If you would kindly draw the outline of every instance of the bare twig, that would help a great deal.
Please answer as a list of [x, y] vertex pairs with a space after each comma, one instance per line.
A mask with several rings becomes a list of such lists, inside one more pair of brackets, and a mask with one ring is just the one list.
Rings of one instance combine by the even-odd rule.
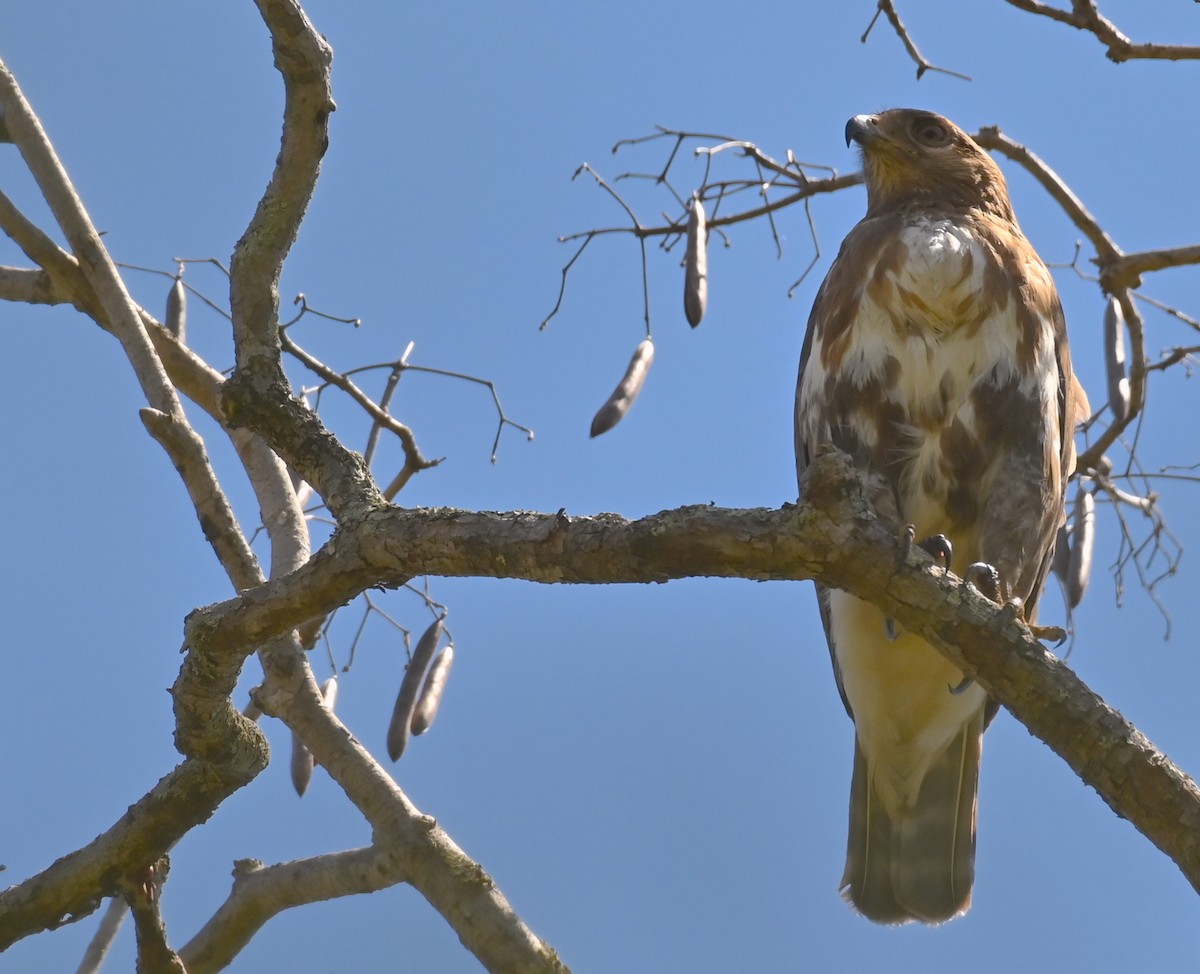
[[[1175, 575], [1183, 555], [1183, 545], [1169, 528], [1156, 494], [1146, 484], [1144, 494], [1133, 493], [1118, 486], [1117, 480], [1149, 480], [1149, 475], [1139, 472], [1113, 476], [1095, 469], [1091, 475], [1111, 503], [1118, 522], [1121, 540], [1114, 568], [1114, 581], [1116, 600], [1120, 605], [1124, 588], [1124, 574], [1127, 566], [1132, 564], [1140, 584], [1162, 617], [1166, 626], [1163, 638], [1170, 638], [1172, 626], [1170, 613], [1157, 590], [1161, 582]], [[1139, 542], [1134, 530], [1123, 514], [1126, 509], [1138, 510], [1149, 524], [1149, 530]], [[1156, 562], [1161, 563], [1162, 569], [1157, 576], [1150, 576]], [[1130, 450], [1130, 465], [1136, 462], [1135, 452]]]
[[[583, 172], [589, 173], [601, 188], [605, 190], [625, 211], [632, 222], [635, 231], [640, 231], [642, 228], [639, 220], [631, 207], [589, 164], [583, 163], [575, 172], [573, 179]], [[641, 255], [642, 280], [643, 292], [643, 315], [647, 338], [651, 333], [648, 264], [645, 243], [645, 237], [642, 233], [637, 232]]]
[[503, 408], [494, 381], [455, 371], [409, 364], [399, 364], [400, 370], [417, 372], [457, 379], [479, 385], [488, 389], [497, 413], [498, 423], [490, 458], [492, 463], [496, 462], [501, 435], [506, 425], [525, 433], [528, 441], [532, 441], [535, 435], [532, 429], [509, 418]]
[[878, 0], [877, 10], [860, 41], [865, 44], [881, 12], [885, 15], [903, 44], [910, 57], [917, 65], [916, 77], [919, 81], [928, 70], [943, 73], [967, 81], [972, 80], [969, 76], [950, 70], [936, 66], [923, 57], [912, 40], [907, 29], [900, 19], [892, 0]]
[[341, 390], [351, 397], [367, 414], [373, 421], [392, 433], [400, 440], [406, 456], [406, 465], [411, 465], [418, 470], [436, 465], [438, 461], [425, 459], [410, 428], [397, 420], [377, 404], [348, 377], [327, 366], [295, 343], [284, 329], [280, 329], [280, 343], [283, 350], [292, 355], [326, 383]]
[[1153, 364], [1147, 365], [1146, 370], [1148, 372], [1165, 370], [1182, 362], [1191, 365], [1196, 363], [1195, 356], [1200, 353], [1200, 346], [1192, 346], [1190, 347], [1177, 347], [1165, 354], [1163, 358]]
[[1009, 4], [1023, 11], [1042, 16], [1093, 34], [1106, 48], [1107, 58], [1118, 63], [1134, 59], [1181, 60], [1200, 59], [1200, 46], [1190, 45], [1172, 45], [1133, 42], [1117, 28], [1115, 24], [1101, 14], [1095, 0], [1071, 0], [1071, 11], [1056, 8], [1037, 0], [1006, 0]]
[[[646, 286], [645, 240], [660, 237], [662, 249], [669, 250], [683, 236], [687, 213], [684, 197], [669, 182], [670, 172], [682, 145], [689, 140], [707, 140], [717, 144], [697, 146], [695, 154], [705, 158], [705, 177], [695, 193], [712, 208], [707, 222], [708, 230], [725, 236], [722, 228], [767, 217], [778, 255], [782, 255], [782, 242], [773, 214], [802, 201], [816, 254], [789, 291], [789, 296], [817, 262], [820, 250], [808, 201], [814, 196], [837, 191], [862, 182], [861, 173], [839, 175], [829, 167], [799, 162], [790, 151], [785, 162], [778, 162], [753, 143], [717, 135], [676, 130], [659, 126], [655, 134], [619, 141], [613, 149], [664, 139], [674, 140], [668, 160], [659, 172], [645, 177], [668, 187], [683, 212], [675, 219], [664, 214], [666, 222], [655, 225], [644, 225], [634, 214], [631, 206], [589, 166], [582, 166], [576, 173], [587, 171], [620, 203], [630, 218], [630, 225], [598, 228], [560, 237], [560, 242], [580, 241], [580, 245], [561, 270], [559, 291], [554, 306], [540, 325], [543, 329], [561, 309], [570, 272], [589, 244], [599, 236], [618, 234], [635, 236], [642, 247], [644, 294], [648, 297]], [[752, 161], [756, 168], [755, 178], [709, 181], [712, 160], [717, 155], [732, 150]], [[759, 195], [761, 204], [727, 212], [720, 211], [722, 203], [748, 191]], [[832, 174], [823, 178], [812, 178], [805, 172], [805, 168], [824, 169]], [[780, 188], [782, 195], [770, 199], [769, 192]], [[616, 179], [628, 178], [637, 174], [625, 173]], [[770, 172], [770, 178], [764, 178], [763, 169]]]

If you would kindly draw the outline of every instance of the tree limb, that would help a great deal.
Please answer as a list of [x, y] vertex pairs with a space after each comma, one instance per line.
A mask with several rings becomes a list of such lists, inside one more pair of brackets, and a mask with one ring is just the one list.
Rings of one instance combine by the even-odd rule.
[[497, 577], [568, 583], [651, 582], [696, 575], [766, 579], [816, 579], [872, 602], [907, 628], [924, 636], [1060, 755], [1120, 815], [1128, 819], [1175, 862], [1200, 890], [1200, 794], [1193, 783], [1045, 649], [1010, 613], [932, 567], [922, 552], [898, 563], [899, 526], [883, 523], [869, 511], [849, 459], [828, 453], [812, 466], [801, 504], [793, 508], [732, 511], [709, 507], [685, 508], [631, 521], [613, 515], [579, 518], [548, 514], [386, 510], [342, 531], [300, 571], [189, 617], [188, 638], [197, 647], [264, 638], [295, 626], [315, 605], [296, 596], [302, 590], [328, 610], [372, 584], [391, 584], [410, 574]]
[[1068, 11], [1053, 7], [1038, 0], [1006, 0], [1009, 4], [1023, 11], [1042, 16], [1093, 34], [1107, 49], [1107, 58], [1118, 63], [1134, 59], [1181, 60], [1200, 59], [1200, 46], [1188, 45], [1172, 45], [1133, 42], [1117, 28], [1115, 24], [1101, 14], [1095, 0], [1071, 0], [1072, 9]]
[[311, 24], [301, 6], [293, 0], [256, 0], [259, 12], [271, 35], [275, 66], [284, 80], [285, 102], [280, 152], [272, 176], [251, 220], [235, 248], [230, 265], [230, 293], [238, 367], [281, 375], [278, 335], [278, 283], [284, 261], [295, 240], [317, 181], [321, 160], [328, 146], [328, 116], [336, 108], [329, 83], [332, 49]]

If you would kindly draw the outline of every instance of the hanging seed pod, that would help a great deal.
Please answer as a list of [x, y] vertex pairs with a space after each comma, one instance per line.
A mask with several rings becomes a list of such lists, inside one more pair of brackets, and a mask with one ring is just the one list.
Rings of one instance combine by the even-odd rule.
[[422, 683], [444, 629], [444, 615], [430, 625], [420, 638], [407, 666], [394, 708], [387, 735], [387, 750], [392, 761], [398, 760], [405, 750], [415, 709]]
[[290, 765], [291, 779], [297, 795], [302, 797], [311, 781], [314, 765], [314, 760], [310, 751], [302, 742], [297, 734], [293, 730], [292, 735], [292, 748]]
[[186, 291], [181, 278], [177, 276], [167, 297], [164, 327], [181, 343], [185, 342], [186, 338], [187, 312]]
[[[293, 730], [292, 735], [292, 749], [290, 767], [292, 782], [297, 794], [302, 797], [311, 781], [314, 767], [316, 762], [311, 752]], [[332, 713], [336, 702], [338, 679], [334, 676], [326, 680], [321, 691], [324, 704]]]
[[609, 398], [596, 414], [591, 424], [590, 435], [593, 438], [613, 428], [627, 413], [640, 391], [653, 360], [654, 348], [651, 338], [646, 338], [637, 347], [623, 377]]
[[336, 676], [330, 676], [322, 686], [322, 695], [325, 706], [333, 713], [336, 704], [338, 689], [338, 681]]
[[1094, 495], [1081, 487], [1075, 501], [1072, 528], [1072, 541], [1066, 581], [1066, 591], [1068, 604], [1072, 609], [1079, 604], [1088, 586], [1094, 550], [1095, 518], [1095, 502]]
[[1129, 380], [1126, 375], [1125, 322], [1122, 308], [1116, 297], [1110, 296], [1107, 302], [1104, 321], [1104, 340], [1109, 407], [1116, 422], [1121, 423], [1128, 414], [1130, 406], [1130, 389]]
[[1070, 556], [1070, 544], [1071, 530], [1069, 524], [1065, 523], [1058, 528], [1051, 566], [1052, 570], [1061, 584], [1066, 585]]
[[429, 728], [436, 716], [454, 659], [454, 648], [452, 643], [440, 654], [431, 667], [426, 678], [411, 721], [411, 731], [413, 735], [419, 736]]
[[693, 329], [699, 325], [705, 313], [707, 304], [707, 234], [705, 209], [698, 195], [692, 198], [686, 234], [684, 307], [687, 320]]

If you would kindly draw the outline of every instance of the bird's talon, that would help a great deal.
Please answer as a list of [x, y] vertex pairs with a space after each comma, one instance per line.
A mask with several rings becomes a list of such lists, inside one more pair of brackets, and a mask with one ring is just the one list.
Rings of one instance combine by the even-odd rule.
[[935, 534], [919, 542], [919, 546], [929, 554], [944, 570], [949, 571], [953, 554], [953, 547], [948, 537], [943, 534]]
[[949, 691], [952, 695], [960, 695], [968, 689], [974, 682], [973, 678], [969, 677], [964, 677], [960, 683], [954, 686], [948, 687]]
[[1064, 628], [1057, 626], [1039, 626], [1035, 625], [1029, 627], [1032, 635], [1040, 641], [1052, 641], [1056, 647], [1061, 646], [1063, 642], [1067, 639], [1068, 633]]
[[894, 641], [899, 636], [900, 632], [899, 628], [891, 617], [884, 619], [884, 629], [886, 638], [890, 641]]
[[916, 532], [915, 525], [909, 523], [904, 526], [901, 532], [899, 543], [899, 554], [901, 563], [906, 563], [914, 540]]

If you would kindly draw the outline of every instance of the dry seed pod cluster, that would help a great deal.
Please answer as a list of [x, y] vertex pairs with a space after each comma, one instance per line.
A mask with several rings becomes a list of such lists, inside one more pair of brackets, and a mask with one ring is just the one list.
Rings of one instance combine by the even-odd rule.
[[1080, 486], [1073, 508], [1070, 551], [1065, 582], [1066, 595], [1068, 604], [1072, 609], [1079, 604], [1088, 586], [1094, 551], [1095, 529], [1095, 499], [1092, 493]]
[[1110, 296], [1107, 302], [1104, 321], [1104, 341], [1107, 377], [1108, 401], [1116, 423], [1122, 422], [1128, 414], [1130, 406], [1130, 383], [1126, 375], [1125, 322], [1121, 306], [1116, 297]]
[[444, 615], [436, 619], [421, 636], [406, 668], [387, 733], [387, 751], [392, 761], [398, 760], [405, 750], [423, 682], [444, 630]]
[[187, 310], [186, 293], [181, 277], [177, 276], [167, 297], [164, 326], [180, 343], [184, 342], [186, 338]]
[[654, 356], [654, 347], [651, 339], [647, 337], [637, 347], [623, 377], [609, 398], [596, 414], [591, 425], [590, 436], [594, 438], [611, 429], [624, 417], [641, 390]]
[[429, 727], [436, 717], [454, 659], [454, 647], [451, 643], [442, 652], [433, 663], [426, 678], [410, 724], [411, 733], [415, 736], [423, 734]]
[[699, 325], [705, 313], [707, 304], [707, 237], [706, 216], [703, 204], [698, 196], [693, 196], [691, 203], [686, 233], [684, 306], [687, 322], [694, 328]]
[[[310, 783], [315, 762], [312, 754], [293, 730], [292, 735], [292, 749], [290, 767], [292, 782], [297, 794], [302, 797]], [[337, 690], [337, 678], [333, 675], [322, 686], [322, 695], [325, 706], [332, 712], [336, 704]]]

